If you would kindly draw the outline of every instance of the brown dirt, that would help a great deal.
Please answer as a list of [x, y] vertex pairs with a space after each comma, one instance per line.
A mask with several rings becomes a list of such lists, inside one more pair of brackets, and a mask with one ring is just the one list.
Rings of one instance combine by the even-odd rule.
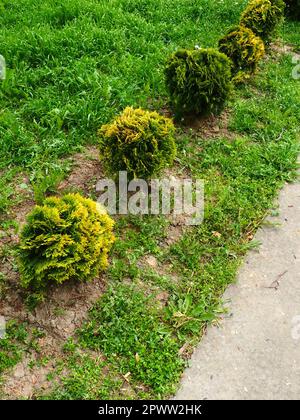
[[[55, 367], [55, 358], [58, 353], [49, 349], [48, 347], [41, 347], [41, 351], [45, 352], [46, 356], [52, 358], [45, 366], [37, 364], [35, 364], [30, 368], [32, 362], [38, 362], [39, 357], [36, 353], [32, 353], [30, 356], [26, 356], [23, 360], [16, 365], [12, 371], [5, 375], [4, 380], [4, 384], [2, 388], [3, 393], [7, 396], [7, 399], [32, 398], [37, 389], [39, 393], [45, 392], [51, 388], [51, 383], [47, 380], [47, 376]], [[51, 347], [62, 345], [58, 342], [54, 342]], [[52, 340], [52, 337], [48, 337], [48, 341]]]
[[277, 62], [279, 62], [282, 56], [285, 55], [291, 55], [297, 59], [298, 61], [300, 58], [300, 51], [295, 50], [295, 46], [287, 44], [284, 44], [279, 40], [270, 45], [269, 50], [270, 48], [270, 54], [264, 59], [267, 60], [273, 60]]
[[164, 241], [167, 246], [170, 246], [177, 242], [182, 236], [185, 231], [185, 226], [176, 224], [178, 225], [171, 225], [168, 230], [168, 234], [165, 240]]
[[[218, 138], [223, 137], [221, 138], [236, 139], [236, 134], [228, 129], [228, 125], [230, 117], [230, 109], [226, 109], [218, 116], [198, 116], [192, 113], [184, 116], [175, 125], [180, 129], [195, 137], [199, 137], [211, 139]], [[162, 108], [160, 111], [164, 116], [170, 118], [174, 118], [174, 114], [172, 112], [170, 108]]]
[[271, 51], [273, 51], [276, 53], [281, 55], [286, 54], [292, 53], [294, 48], [293, 46], [286, 44], [281, 43], [283, 42], [277, 41], [273, 43], [271, 43], [270, 47]]
[[228, 125], [230, 117], [230, 114], [228, 110], [225, 110], [222, 114], [218, 116], [200, 117], [195, 117], [195, 115], [190, 115], [186, 116], [182, 122], [185, 130], [191, 130], [191, 129], [195, 131], [194, 135], [198, 137], [198, 136], [211, 139], [218, 138], [225, 138], [232, 139], [236, 138], [236, 133], [229, 130]]
[[86, 193], [89, 193], [95, 190], [97, 180], [103, 176], [103, 171], [102, 166], [99, 160], [99, 149], [95, 146], [88, 146], [83, 153], [78, 153], [69, 158], [74, 166], [72, 171], [70, 175], [63, 181], [62, 181], [58, 187], [58, 191], [61, 192], [65, 190], [81, 190]]
[[33, 198], [24, 201], [13, 208], [14, 215], [14, 219], [19, 225], [20, 230], [24, 224], [26, 220], [26, 217], [29, 213], [36, 203], [33, 199]]
[[[22, 360], [12, 371], [6, 379], [3, 390], [7, 395], [16, 398], [21, 396], [30, 398], [36, 389], [41, 389], [41, 391], [48, 388], [49, 384], [46, 378], [47, 374], [54, 368], [54, 362], [50, 363], [45, 366], [36, 366], [32, 369], [28, 364], [29, 361], [39, 359], [40, 355], [44, 357], [48, 357], [52, 360], [62, 357], [61, 348], [66, 339], [74, 334], [76, 329], [80, 327], [87, 316], [87, 312], [94, 302], [99, 299], [103, 292], [105, 287], [105, 281], [103, 276], [100, 276], [91, 282], [83, 284], [68, 283], [59, 287], [51, 288], [48, 293], [44, 302], [38, 305], [34, 312], [29, 312], [24, 303], [24, 294], [18, 287], [18, 274], [12, 271], [5, 291], [5, 299], [0, 300], [0, 313], [7, 321], [11, 319], [17, 320], [28, 323], [29, 328], [34, 327], [46, 333], [45, 337], [39, 339], [40, 352], [31, 352], [30, 357]], [[4, 273], [8, 279], [7, 271]]]

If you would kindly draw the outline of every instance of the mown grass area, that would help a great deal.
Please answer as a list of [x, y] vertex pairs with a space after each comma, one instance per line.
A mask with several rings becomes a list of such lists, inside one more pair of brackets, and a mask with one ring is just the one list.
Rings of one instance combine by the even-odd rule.
[[[64, 348], [64, 357], [56, 362], [56, 369], [49, 377], [55, 389], [46, 395], [37, 394], [36, 398], [74, 399], [111, 398], [153, 398], [164, 397], [174, 392], [191, 350], [202, 334], [207, 323], [213, 321], [222, 310], [221, 296], [227, 285], [234, 281], [239, 266], [246, 252], [257, 245], [253, 240], [254, 234], [272, 207], [274, 198], [283, 183], [295, 179], [299, 146], [300, 100], [300, 83], [292, 78], [293, 65], [290, 54], [275, 54], [270, 51], [257, 76], [235, 92], [226, 111], [229, 120], [228, 133], [210, 139], [198, 132], [178, 127], [177, 143], [178, 147], [177, 170], [205, 180], [205, 219], [202, 225], [189, 229], [171, 245], [166, 244], [171, 222], [163, 217], [121, 217], [116, 226], [117, 238], [107, 276], [107, 291], [91, 310], [88, 319], [74, 337], [70, 337]], [[41, 2], [28, 0], [4, 2], [5, 8], [0, 17], [1, 52], [8, 61], [8, 77], [0, 88], [0, 164], [6, 177], [1, 184], [2, 196], [0, 202], [3, 211], [9, 208], [14, 191], [10, 184], [18, 170], [27, 171], [34, 185], [42, 181], [47, 186], [64, 175], [67, 165], [63, 157], [85, 144], [96, 141], [95, 134], [98, 127], [126, 105], [138, 105], [160, 109], [168, 104], [162, 75], [166, 57], [179, 47], [215, 46], [218, 38], [238, 20], [246, 1], [179, 1], [143, 0], [85, 1]], [[20, 359], [22, 346], [5, 340], [3, 350], [3, 369], [13, 365]], [[286, 23], [282, 32], [283, 39], [299, 47], [299, 23]], [[145, 256], [156, 257], [157, 266], [149, 266], [142, 261]]]
[[164, 103], [166, 93], [163, 75], [164, 64], [169, 54], [179, 47], [193, 47], [196, 43], [203, 46], [212, 46], [229, 25], [237, 20], [245, 2], [194, 0], [183, 1], [175, 0], [140, 0], [133, 2], [129, 0], [66, 0], [62, 1], [4, 0], [4, 9], [0, 16], [0, 35], [1, 53], [6, 59], [8, 68], [6, 81], [1, 83], [0, 98], [0, 169], [12, 164], [28, 168], [34, 181], [38, 182], [47, 174], [63, 170], [59, 158], [79, 148], [82, 144], [95, 141], [95, 134], [100, 125], [108, 120], [127, 105], [147, 107], [150, 100], [157, 107]]

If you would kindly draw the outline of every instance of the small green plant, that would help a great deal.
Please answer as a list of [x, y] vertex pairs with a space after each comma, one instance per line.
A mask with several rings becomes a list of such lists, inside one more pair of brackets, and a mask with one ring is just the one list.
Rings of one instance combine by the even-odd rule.
[[256, 35], [261, 37], [265, 41], [267, 41], [275, 34], [278, 27], [283, 20], [285, 7], [285, 4], [283, 0], [251, 0], [242, 15], [240, 23], [241, 25], [251, 29]]
[[158, 393], [163, 393], [171, 388], [170, 383], [175, 382], [180, 378], [183, 362], [178, 353], [180, 347], [171, 330], [162, 320], [159, 308], [152, 295], [146, 297], [143, 292], [136, 290], [135, 287], [121, 284], [109, 289], [105, 295], [94, 306], [90, 312], [89, 319], [80, 332], [80, 341], [82, 345], [95, 351], [99, 350], [106, 356], [107, 360], [119, 368], [123, 374], [131, 372], [131, 378], [140, 381]]
[[175, 109], [179, 114], [192, 113], [203, 115], [215, 113], [219, 113], [224, 107], [225, 103], [229, 96], [232, 87], [231, 80], [231, 63], [228, 57], [224, 54], [214, 49], [201, 49], [197, 50], [179, 50], [169, 58], [165, 71], [167, 88], [169, 90], [171, 101]]
[[248, 73], [252, 73], [256, 70], [258, 63], [265, 53], [265, 49], [264, 44], [260, 37], [256, 36], [251, 29], [241, 26], [239, 26], [229, 31], [219, 42], [219, 50], [230, 58], [232, 62], [232, 72], [236, 80], [245, 77]]
[[68, 194], [61, 198], [55, 197], [46, 198], [42, 206], [36, 206], [29, 215], [25, 226], [21, 234], [19, 265], [21, 277], [21, 285], [26, 288], [30, 287], [36, 290], [42, 290], [48, 283], [60, 284], [70, 279], [82, 281], [92, 279], [101, 270], [106, 268], [108, 264], [108, 253], [114, 240], [112, 231], [113, 221], [100, 206], [91, 200], [83, 197], [79, 194]]
[[4, 337], [0, 337], [0, 376], [6, 370], [14, 366], [21, 361], [24, 350], [28, 347], [28, 333], [26, 329], [26, 325], [24, 322], [23, 324], [13, 320], [7, 321]]
[[291, 18], [296, 20], [300, 20], [300, 0], [285, 0], [286, 5], [286, 9], [287, 15]]
[[36, 203], [41, 204], [42, 204], [44, 199], [46, 196], [46, 194], [50, 195], [50, 193], [54, 193], [59, 183], [60, 182], [61, 182], [64, 177], [64, 173], [60, 171], [55, 171], [49, 175], [45, 176], [44, 176], [35, 183], [33, 184], [33, 188], [34, 196]]
[[176, 147], [174, 137], [175, 128], [171, 119], [160, 116], [157, 112], [151, 112], [140, 109], [135, 109], [131, 107], [127, 107], [111, 124], [104, 125], [99, 131], [100, 141], [100, 156], [102, 161], [108, 172], [113, 173], [117, 173], [120, 171], [127, 171], [129, 177], [134, 178], [142, 178], [146, 179], [155, 174], [159, 174], [161, 170], [172, 164], [176, 154]]

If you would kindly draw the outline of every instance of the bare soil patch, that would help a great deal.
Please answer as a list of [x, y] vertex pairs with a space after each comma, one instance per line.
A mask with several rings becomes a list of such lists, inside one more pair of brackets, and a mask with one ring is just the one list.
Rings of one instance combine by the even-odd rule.
[[229, 124], [230, 114], [227, 109], [218, 116], [199, 117], [195, 117], [195, 115], [189, 115], [185, 116], [182, 120], [182, 124], [185, 130], [189, 130], [191, 129], [195, 131], [195, 135], [205, 138], [211, 139], [218, 138], [225, 138], [232, 139], [236, 138], [236, 133], [229, 130], [228, 126]]
[[80, 190], [84, 192], [89, 194], [95, 190], [97, 180], [103, 176], [103, 169], [101, 163], [99, 159], [99, 149], [95, 146], [88, 146], [84, 152], [73, 155], [70, 159], [74, 166], [70, 175], [66, 179], [62, 181], [58, 187], [58, 192], [62, 192], [65, 190]]

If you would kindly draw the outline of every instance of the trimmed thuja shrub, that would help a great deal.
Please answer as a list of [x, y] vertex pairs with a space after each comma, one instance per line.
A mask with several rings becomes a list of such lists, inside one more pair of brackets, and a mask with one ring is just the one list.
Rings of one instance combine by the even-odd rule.
[[127, 107], [112, 123], [105, 125], [99, 130], [100, 142], [100, 157], [106, 169], [109, 173], [116, 174], [120, 171], [127, 171], [128, 178], [138, 178], [147, 179], [173, 163], [176, 153], [176, 148], [174, 136], [175, 128], [171, 119], [163, 117], [156, 112], [152, 112], [140, 109], [135, 109], [131, 107]]
[[285, 0], [286, 6], [286, 11], [287, 15], [293, 19], [298, 20], [300, 20], [300, 0]]
[[283, 0], [251, 0], [242, 15], [241, 19], [240, 24], [249, 28], [258, 36], [259, 36], [265, 41], [269, 40], [273, 36], [277, 29], [279, 25], [282, 21], [284, 16], [285, 4]]
[[81, 281], [86, 281], [95, 277], [99, 271], [105, 269], [108, 264], [108, 253], [114, 241], [113, 230], [113, 222], [104, 209], [100, 205], [89, 199], [84, 198], [79, 194], [68, 194], [61, 198], [51, 196], [45, 200], [43, 205], [35, 207], [29, 215], [25, 226], [21, 234], [19, 265], [21, 277], [21, 285], [26, 288], [31, 288], [35, 290], [41, 290], [49, 284], [60, 284], [70, 279]]
[[230, 58], [232, 62], [232, 72], [234, 77], [238, 79], [248, 73], [252, 73], [256, 70], [258, 63], [265, 53], [265, 49], [264, 44], [260, 37], [256, 36], [251, 29], [239, 25], [238, 27], [234, 28], [219, 41], [219, 50]]
[[224, 54], [214, 49], [200, 49], [198, 50], [179, 50], [169, 58], [165, 70], [166, 80], [166, 84], [170, 94], [171, 101], [175, 109], [178, 114], [191, 113], [204, 115], [208, 114], [219, 113], [223, 108], [232, 88], [231, 79], [231, 63], [228, 57]]

